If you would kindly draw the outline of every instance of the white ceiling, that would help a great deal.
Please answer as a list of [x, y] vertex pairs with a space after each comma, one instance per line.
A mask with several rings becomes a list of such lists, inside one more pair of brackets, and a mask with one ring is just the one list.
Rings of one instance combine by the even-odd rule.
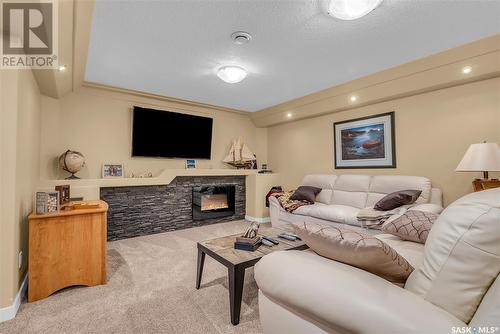
[[[256, 111], [413, 60], [500, 32], [500, 1], [477, 0], [385, 0], [380, 7], [363, 18], [353, 21], [342, 21], [326, 15], [326, 3], [322, 0], [221, 0], [121, 1], [97, 0], [94, 16], [85, 80], [94, 82], [249, 111]], [[215, 74], [217, 68], [229, 64], [237, 64], [249, 70], [249, 76], [239, 84], [229, 84], [221, 81]], [[248, 31], [254, 38], [247, 45], [234, 45], [230, 38], [231, 33], [238, 30]]]

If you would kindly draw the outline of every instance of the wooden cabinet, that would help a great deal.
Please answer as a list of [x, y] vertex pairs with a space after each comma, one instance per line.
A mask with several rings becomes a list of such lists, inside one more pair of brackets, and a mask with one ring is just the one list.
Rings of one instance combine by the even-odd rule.
[[106, 283], [106, 255], [107, 251], [106, 230], [108, 205], [103, 201], [86, 202], [96, 204], [97, 208], [83, 209], [63, 210], [59, 212], [41, 215], [31, 214], [29, 218], [29, 271], [28, 300], [30, 302], [42, 299], [63, 288], [74, 285], [94, 286]]

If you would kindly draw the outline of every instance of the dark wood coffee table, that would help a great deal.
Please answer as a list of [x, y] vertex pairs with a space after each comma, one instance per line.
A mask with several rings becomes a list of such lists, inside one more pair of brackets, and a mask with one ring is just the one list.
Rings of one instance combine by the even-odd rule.
[[293, 228], [289, 225], [277, 227], [266, 227], [260, 226], [258, 234], [271, 237], [279, 241], [279, 244], [272, 247], [262, 245], [254, 252], [234, 249], [234, 244], [236, 237], [242, 234], [242, 233], [200, 242], [197, 244], [198, 252], [197, 266], [196, 289], [200, 288], [205, 256], [207, 254], [228, 268], [230, 307], [231, 324], [236, 325], [239, 323], [240, 317], [241, 304], [244, 281], [245, 269], [253, 266], [265, 255], [275, 251], [288, 250], [301, 250], [309, 248], [302, 240], [290, 241], [276, 236], [284, 231], [293, 232]]

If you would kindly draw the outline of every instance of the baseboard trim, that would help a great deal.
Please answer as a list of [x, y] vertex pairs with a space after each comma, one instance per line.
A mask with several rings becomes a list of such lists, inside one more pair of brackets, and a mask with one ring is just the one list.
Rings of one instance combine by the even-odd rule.
[[26, 292], [27, 286], [27, 281], [28, 275], [26, 274], [24, 278], [20, 288], [16, 296], [12, 305], [2, 308], [0, 308], [0, 323], [6, 321], [13, 319], [16, 315], [18, 311], [21, 304], [22, 299]]
[[253, 222], [262, 223], [266, 223], [271, 222], [271, 218], [269, 217], [254, 217], [247, 215], [245, 215], [245, 220], [247, 220]]

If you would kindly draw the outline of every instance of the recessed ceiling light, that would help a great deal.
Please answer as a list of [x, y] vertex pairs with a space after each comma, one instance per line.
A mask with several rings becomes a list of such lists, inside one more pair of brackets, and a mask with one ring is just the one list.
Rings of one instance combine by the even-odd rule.
[[252, 38], [252, 37], [249, 33], [241, 31], [238, 31], [231, 34], [231, 38], [235, 44], [242, 45], [248, 43]]
[[354, 95], [350, 97], [350, 101], [353, 102], [355, 102], [357, 100], [357, 96]]
[[471, 73], [472, 69], [472, 67], [470, 66], [466, 66], [462, 68], [462, 73], [467, 74]]
[[246, 78], [247, 74], [246, 70], [238, 66], [222, 66], [217, 72], [217, 76], [222, 80], [228, 83], [237, 83], [241, 81]]
[[58, 69], [61, 73], [62, 72], [66, 70], [66, 66], [64, 65], [60, 65]]
[[357, 1], [349, 0], [331, 0], [329, 4], [329, 14], [339, 19], [346, 20], [354, 20], [366, 15], [372, 11], [380, 5], [383, 0], [355, 0]]
[[287, 113], [286, 117], [287, 115], [287, 118], [291, 118], [292, 117], [292, 113]]

